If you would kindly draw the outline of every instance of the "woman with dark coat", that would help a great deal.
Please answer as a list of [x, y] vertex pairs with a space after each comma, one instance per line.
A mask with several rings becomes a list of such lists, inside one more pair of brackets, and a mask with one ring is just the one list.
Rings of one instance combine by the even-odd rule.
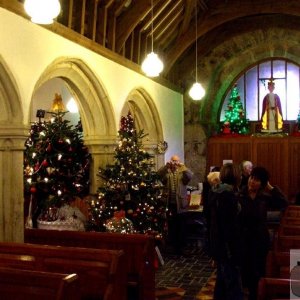
[[217, 274], [214, 292], [214, 300], [243, 300], [243, 295], [240, 270], [240, 236], [238, 220], [238, 216], [240, 209], [237, 194], [237, 190], [240, 183], [241, 175], [239, 167], [230, 163], [221, 166], [220, 175], [220, 179], [221, 183], [212, 188], [211, 192], [208, 197], [208, 204], [207, 211], [210, 220], [209, 235], [209, 249], [211, 256], [216, 264], [217, 268]]
[[242, 277], [244, 286], [248, 288], [249, 294], [248, 300], [257, 300], [257, 289], [259, 279], [265, 275], [265, 267], [267, 254], [270, 248], [270, 239], [267, 224], [267, 211], [270, 209], [284, 209], [287, 203], [285, 197], [277, 187], [274, 187], [269, 184], [269, 175], [267, 170], [262, 167], [256, 167], [252, 170], [247, 186], [240, 192], [241, 200], [240, 198], [241, 208], [240, 218], [242, 234]]

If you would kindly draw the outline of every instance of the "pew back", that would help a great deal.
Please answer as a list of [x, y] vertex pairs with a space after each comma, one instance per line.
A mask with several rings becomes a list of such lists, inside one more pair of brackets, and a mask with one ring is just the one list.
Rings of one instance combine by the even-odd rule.
[[266, 265], [266, 277], [273, 278], [290, 278], [290, 255], [289, 251], [281, 252], [283, 251], [269, 251], [267, 258]]
[[290, 251], [290, 249], [300, 249], [300, 236], [292, 236], [276, 235], [273, 243], [275, 252], [276, 251], [284, 251], [282, 252]]
[[295, 218], [300, 217], [300, 206], [294, 205], [288, 205], [283, 215], [283, 217], [291, 217]]
[[0, 267], [0, 294], [2, 300], [41, 300], [39, 299], [47, 300], [80, 300], [80, 294], [78, 293], [79, 285], [78, 276], [75, 274], [63, 274], [17, 269], [6, 268]]
[[290, 279], [267, 278], [261, 278], [258, 285], [258, 295], [257, 300], [272, 300], [276, 298], [289, 298], [290, 294]]
[[94, 232], [59, 231], [54, 230], [26, 229], [24, 238], [26, 242], [39, 244], [58, 245], [76, 247], [82, 247], [100, 249], [123, 249], [126, 262], [126, 266], [124, 269], [127, 275], [127, 284], [129, 299], [150, 300], [155, 300], [155, 270], [154, 266], [155, 250], [155, 239], [151, 236], [140, 234], [122, 234], [116, 233]]
[[293, 225], [300, 226], [300, 218], [298, 217], [283, 217], [281, 220], [281, 224], [284, 225]]
[[122, 272], [123, 264], [123, 251], [97, 249], [75, 248], [71, 247], [51, 246], [22, 243], [10, 243], [0, 242], [0, 266], [5, 267], [31, 270], [60, 273], [76, 273], [79, 277], [80, 290], [78, 291], [81, 295], [82, 299], [97, 299], [114, 300], [125, 299], [126, 291], [125, 292], [126, 283], [125, 278]]
[[293, 224], [289, 224], [281, 223], [278, 229], [278, 235], [281, 236], [300, 236], [300, 224], [298, 225]]

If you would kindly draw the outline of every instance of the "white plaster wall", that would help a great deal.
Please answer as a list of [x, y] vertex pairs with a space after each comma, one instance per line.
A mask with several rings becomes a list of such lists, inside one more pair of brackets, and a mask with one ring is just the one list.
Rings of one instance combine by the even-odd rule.
[[165, 157], [167, 161], [170, 156], [176, 153], [184, 160], [183, 141], [183, 96], [179, 93], [160, 85], [146, 77], [113, 62], [54, 33], [0, 7], [0, 36], [1, 50], [0, 54], [10, 70], [17, 84], [23, 107], [24, 113], [24, 124], [28, 123], [30, 119], [30, 104], [35, 85], [44, 70], [56, 59], [60, 57], [68, 57], [79, 58], [86, 63], [89, 68], [93, 71], [105, 89], [114, 109], [116, 126], [118, 129], [122, 109], [127, 96], [135, 88], [142, 87], [147, 91], [152, 98], [159, 112], [163, 128], [164, 138], [168, 143], [169, 147]]

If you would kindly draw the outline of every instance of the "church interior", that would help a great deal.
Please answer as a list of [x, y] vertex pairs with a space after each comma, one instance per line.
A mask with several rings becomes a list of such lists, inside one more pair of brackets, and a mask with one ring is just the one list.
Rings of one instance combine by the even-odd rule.
[[[216, 270], [205, 248], [207, 231], [202, 199], [204, 185], [210, 172], [228, 163], [239, 165], [245, 160], [267, 169], [271, 184], [282, 191], [289, 204], [278, 220], [267, 222], [272, 244], [267, 260], [267, 277], [260, 282], [260, 300], [288, 299], [291, 291], [286, 287], [293, 274], [288, 271], [287, 261], [294, 262], [299, 254], [286, 253], [300, 247], [300, 227], [299, 222], [300, 186], [300, 3], [296, 0], [50, 0], [0, 0], [1, 51], [0, 56], [0, 242], [0, 274], [9, 279], [0, 286], [19, 285], [27, 277], [27, 285], [37, 289], [47, 282], [54, 286], [45, 299], [170, 300], [212, 299]], [[165, 243], [166, 217], [163, 180], [158, 179], [159, 170], [173, 161], [174, 159], [193, 174], [186, 185], [189, 201], [196, 201], [186, 215], [186, 254], [169, 253]], [[55, 4], [56, 14], [46, 21], [41, 19], [50, 9], [50, 3]], [[87, 264], [96, 266], [95, 273], [87, 269]], [[76, 266], [71, 277], [67, 277], [74, 262]], [[61, 202], [69, 206], [63, 212]], [[39, 287], [33, 287], [32, 281], [39, 282]], [[200, 89], [195, 95], [195, 82]], [[93, 283], [100, 279], [100, 288]], [[23, 294], [28, 293], [24, 283]], [[58, 244], [63, 249], [55, 251]]]

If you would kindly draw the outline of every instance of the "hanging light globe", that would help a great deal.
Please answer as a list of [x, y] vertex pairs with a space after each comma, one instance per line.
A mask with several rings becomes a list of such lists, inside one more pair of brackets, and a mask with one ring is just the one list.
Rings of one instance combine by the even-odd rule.
[[204, 97], [205, 93], [205, 91], [201, 84], [197, 82], [195, 82], [189, 91], [189, 93], [190, 97], [194, 100], [200, 100]]
[[141, 67], [143, 72], [149, 77], [157, 77], [163, 69], [163, 63], [159, 58], [157, 54], [152, 51], [153, 52], [149, 53], [143, 62]]
[[27, 14], [31, 17], [31, 21], [38, 24], [51, 24], [53, 23], [53, 19], [57, 17], [60, 12], [61, 8], [61, 6], [59, 0], [25, 0], [24, 7]]

